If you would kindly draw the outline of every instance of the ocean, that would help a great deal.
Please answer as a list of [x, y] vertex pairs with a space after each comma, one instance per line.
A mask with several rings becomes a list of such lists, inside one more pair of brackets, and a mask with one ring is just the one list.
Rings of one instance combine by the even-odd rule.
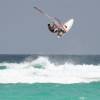
[[6, 55], [0, 55], [0, 100], [100, 100], [100, 55], [40, 55], [36, 54], [30, 55], [8, 55], [4, 54]]

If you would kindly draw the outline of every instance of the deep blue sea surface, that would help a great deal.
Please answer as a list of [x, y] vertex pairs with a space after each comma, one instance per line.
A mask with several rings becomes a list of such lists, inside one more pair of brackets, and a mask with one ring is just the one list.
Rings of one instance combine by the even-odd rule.
[[100, 100], [100, 55], [40, 55], [34, 54], [36, 55], [0, 55], [0, 100]]

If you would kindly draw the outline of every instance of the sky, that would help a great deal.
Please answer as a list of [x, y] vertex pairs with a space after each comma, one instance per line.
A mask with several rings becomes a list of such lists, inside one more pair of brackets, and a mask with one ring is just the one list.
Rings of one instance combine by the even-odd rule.
[[[100, 10], [100, 0], [0, 0], [0, 54], [76, 54], [100, 54]], [[49, 31], [47, 25], [51, 21], [46, 18], [46, 17], [42, 15], [37, 13], [33, 8], [33, 6], [37, 6], [41, 8], [51, 16], [57, 17], [63, 22], [67, 22], [70, 18], [74, 18], [75, 22], [71, 30], [67, 33], [66, 33], [64, 37], [59, 39]]]

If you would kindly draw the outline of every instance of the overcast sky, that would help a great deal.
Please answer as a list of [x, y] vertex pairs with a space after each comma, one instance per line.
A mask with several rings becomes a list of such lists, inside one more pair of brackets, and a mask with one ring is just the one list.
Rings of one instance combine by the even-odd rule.
[[[0, 54], [50, 54], [100, 54], [100, 0], [0, 0]], [[56, 36], [49, 32], [47, 25], [50, 21], [44, 16], [37, 13], [33, 8], [33, 5], [38, 6], [46, 11], [49, 15], [58, 17], [62, 22], [69, 20], [70, 18], [74, 18], [75, 22], [72, 28], [69, 32], [67, 36], [67, 34], [62, 38], [58, 39]]]

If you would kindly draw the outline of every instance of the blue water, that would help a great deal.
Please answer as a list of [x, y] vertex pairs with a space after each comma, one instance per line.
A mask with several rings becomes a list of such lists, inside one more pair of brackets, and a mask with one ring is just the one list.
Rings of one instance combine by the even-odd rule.
[[100, 56], [98, 55], [0, 55], [0, 100], [99, 100], [100, 98]]

